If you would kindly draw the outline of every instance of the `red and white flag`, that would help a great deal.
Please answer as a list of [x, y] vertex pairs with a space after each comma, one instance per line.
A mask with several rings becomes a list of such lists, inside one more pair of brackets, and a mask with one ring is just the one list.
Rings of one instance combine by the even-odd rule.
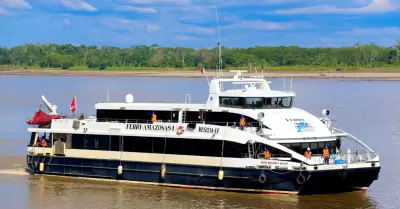
[[203, 68], [201, 69], [200, 70], [201, 74], [204, 74], [205, 73], [205, 69]]
[[76, 109], [76, 96], [74, 96], [71, 103], [70, 108], [70, 110], [73, 112], [71, 113], [75, 113]]

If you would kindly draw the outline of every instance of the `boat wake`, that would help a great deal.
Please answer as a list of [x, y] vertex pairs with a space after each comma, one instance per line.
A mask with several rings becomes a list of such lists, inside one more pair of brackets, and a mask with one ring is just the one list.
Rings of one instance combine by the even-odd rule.
[[31, 170], [29, 170], [25, 168], [19, 168], [17, 169], [0, 169], [0, 175], [23, 175], [25, 176], [30, 175], [33, 173], [29, 171]]

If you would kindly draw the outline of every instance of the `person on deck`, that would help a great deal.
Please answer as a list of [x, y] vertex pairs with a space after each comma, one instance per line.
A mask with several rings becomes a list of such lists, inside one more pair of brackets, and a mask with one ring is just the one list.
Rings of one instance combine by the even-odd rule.
[[283, 102], [281, 101], [279, 101], [278, 107], [284, 107]]
[[45, 137], [43, 136], [40, 141], [40, 146], [45, 147], [47, 146], [47, 143]]
[[307, 148], [307, 149], [304, 154], [304, 155], [307, 159], [311, 159], [312, 151], [311, 153], [310, 148]]
[[244, 130], [244, 129], [246, 125], [246, 120], [244, 116], [245, 115], [241, 115], [240, 122], [239, 126], [240, 124], [240, 130]]
[[264, 158], [266, 159], [270, 159], [271, 155], [268, 149], [265, 147], [264, 150]]
[[328, 146], [324, 146], [326, 147], [323, 149], [323, 152], [324, 164], [329, 164], [329, 151]]
[[153, 113], [152, 111], [152, 115], [151, 120], [153, 123], [157, 121], [157, 116], [154, 111]]

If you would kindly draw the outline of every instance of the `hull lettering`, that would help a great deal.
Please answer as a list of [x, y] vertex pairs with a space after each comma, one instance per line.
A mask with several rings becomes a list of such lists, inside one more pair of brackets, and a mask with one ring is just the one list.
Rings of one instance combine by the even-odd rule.
[[134, 130], [151, 131], [175, 131], [175, 126], [173, 125], [163, 125], [143, 124], [127, 124], [126, 129], [130, 130]]
[[213, 128], [203, 127], [199, 127], [199, 132], [209, 133], [218, 134], [220, 129], [218, 128]]

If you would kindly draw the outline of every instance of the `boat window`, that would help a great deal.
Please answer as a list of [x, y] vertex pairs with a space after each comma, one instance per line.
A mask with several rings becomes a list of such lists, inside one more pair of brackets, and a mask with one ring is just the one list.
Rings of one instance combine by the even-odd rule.
[[318, 148], [318, 144], [316, 143], [311, 143], [311, 147], [310, 147], [312, 154], [317, 154], [321, 152], [323, 151], [319, 151]]
[[250, 109], [261, 109], [282, 108], [289, 108], [293, 105], [292, 104], [293, 97], [266, 97], [268, 98], [260, 97], [248, 97], [244, 98], [236, 97], [220, 97], [220, 106], [223, 107], [241, 108]]
[[242, 105], [243, 103], [242, 98], [231, 98], [231, 103], [232, 107], [241, 107], [244, 105]]
[[300, 143], [293, 143], [295, 144], [291, 144], [291, 149], [296, 152], [298, 153], [302, 153], [301, 150], [301, 148]]
[[291, 105], [291, 99], [292, 101], [291, 97], [281, 97], [283, 98], [278, 98], [278, 107], [285, 108], [290, 107]]
[[253, 108], [251, 109], [258, 108], [262, 108], [264, 103], [264, 98], [245, 98], [245, 103], [244, 108]]
[[313, 155], [322, 155], [325, 145], [327, 145], [329, 147], [329, 151], [332, 155], [332, 153], [336, 153], [336, 141], [332, 141], [328, 142], [321, 142], [301, 143], [290, 143], [280, 144], [302, 155], [304, 154], [308, 147], [310, 147], [310, 149]]
[[265, 108], [276, 108], [277, 106], [277, 99], [279, 98], [265, 98], [264, 107]]
[[97, 121], [100, 122], [107, 122], [112, 121], [134, 123], [146, 123], [150, 121], [151, 121], [152, 113], [153, 111], [157, 115], [157, 119], [158, 121], [167, 122], [178, 122], [178, 111], [172, 111], [150, 110], [114, 110], [98, 109], [96, 115]]
[[[72, 149], [100, 150], [109, 151], [107, 150], [116, 151], [120, 151], [120, 148], [126, 152], [158, 153], [161, 154], [165, 152], [166, 154], [185, 155], [200, 156], [221, 157], [222, 141], [216, 140], [185, 139], [181, 138], [172, 138], [150, 137], [117, 136], [97, 135], [90, 135], [74, 134], [72, 137]], [[247, 145], [226, 141], [224, 143], [224, 148], [223, 157], [240, 158], [248, 152]]]

